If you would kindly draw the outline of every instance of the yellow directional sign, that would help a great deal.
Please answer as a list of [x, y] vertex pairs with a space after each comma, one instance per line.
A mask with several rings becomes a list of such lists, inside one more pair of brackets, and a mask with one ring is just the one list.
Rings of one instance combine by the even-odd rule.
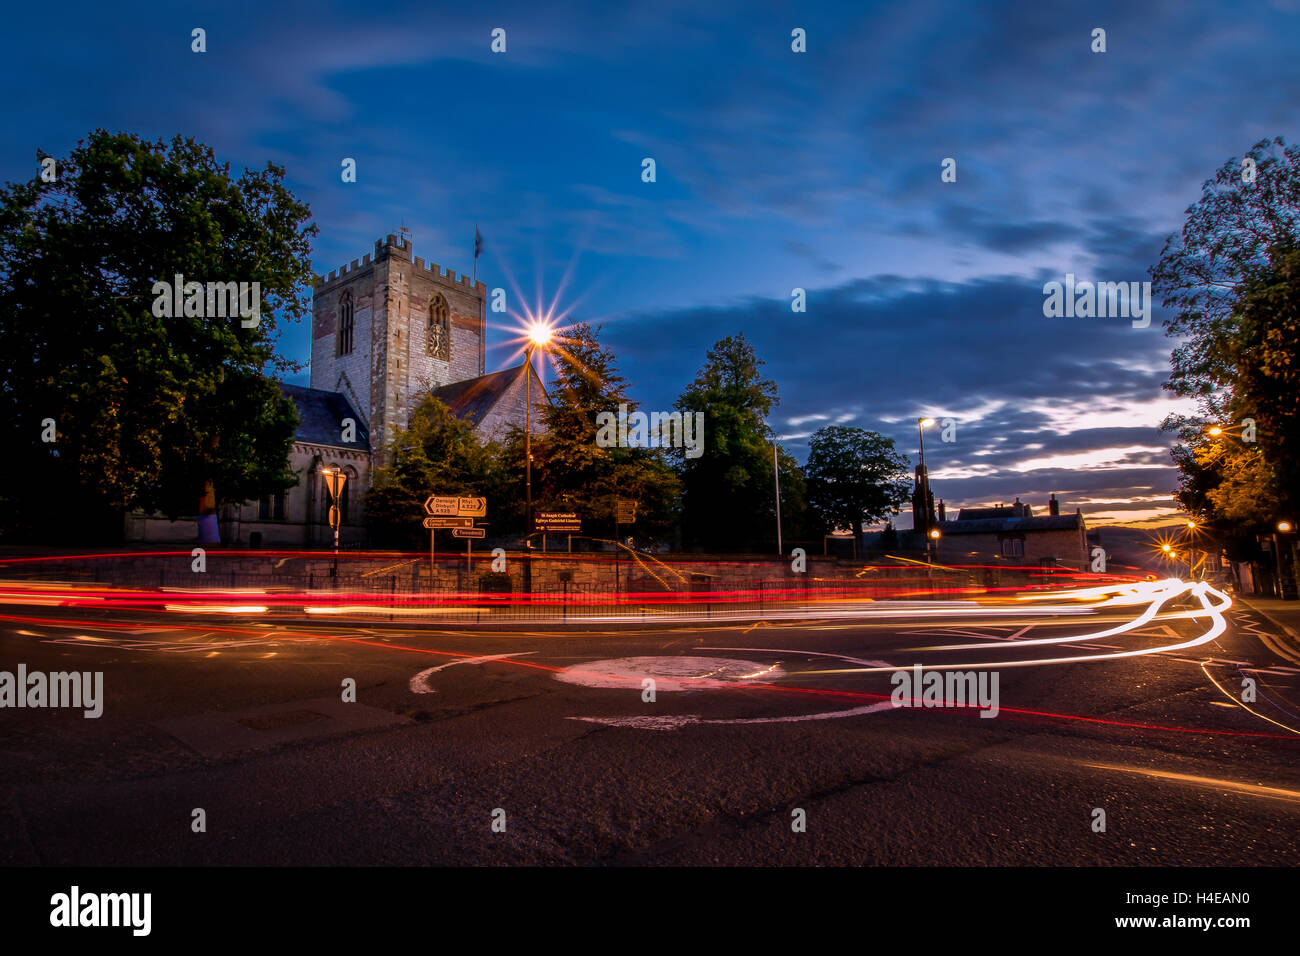
[[486, 517], [486, 501], [485, 497], [430, 496], [424, 503], [425, 512], [431, 516], [446, 517], [464, 516], [469, 517]]

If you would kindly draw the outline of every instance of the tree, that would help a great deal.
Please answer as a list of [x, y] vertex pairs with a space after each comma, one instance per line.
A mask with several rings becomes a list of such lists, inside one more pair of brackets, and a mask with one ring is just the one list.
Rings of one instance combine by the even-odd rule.
[[1226, 345], [1238, 329], [1235, 312], [1242, 282], [1268, 264], [1268, 251], [1295, 245], [1300, 238], [1300, 147], [1287, 147], [1281, 137], [1260, 142], [1240, 161], [1229, 159], [1203, 187], [1201, 199], [1186, 210], [1187, 219], [1180, 234], [1169, 236], [1157, 264], [1152, 269], [1153, 289], [1176, 314], [1165, 324], [1167, 334], [1186, 338], [1172, 353], [1172, 374], [1165, 387], [1178, 395], [1206, 398], [1211, 416], [1221, 411], [1214, 396], [1234, 378]]
[[[618, 414], [622, 405], [630, 415], [638, 405], [626, 396], [627, 380], [618, 372], [615, 354], [599, 341], [601, 328], [578, 322], [556, 337], [552, 352], [556, 377], [548, 391], [552, 402], [542, 415], [546, 435], [533, 440], [534, 509], [572, 510], [581, 513], [588, 536], [614, 535], [614, 499], [628, 498], [638, 502], [636, 526], [621, 530], [644, 541], [665, 539], [675, 525], [679, 485], [661, 450], [655, 448], [604, 446], [597, 441], [600, 413]], [[515, 429], [507, 440], [506, 457], [522, 485], [522, 431]]]
[[805, 469], [809, 486], [810, 505], [828, 532], [847, 528], [860, 535], [864, 523], [877, 521], [896, 512], [909, 495], [908, 460], [896, 451], [893, 439], [860, 428], [843, 426], [826, 426], [814, 433], [810, 440], [810, 453]]
[[[0, 416], [9, 431], [7, 477], [0, 495], [0, 522], [8, 533], [50, 540], [57, 515], [68, 515], [83, 530], [92, 523], [122, 531], [121, 514], [130, 509], [201, 515], [201, 540], [212, 540], [217, 506], [283, 490], [295, 483], [287, 461], [296, 422], [294, 407], [265, 373], [297, 368], [274, 354], [279, 319], [297, 321], [309, 308], [302, 294], [312, 277], [309, 263], [310, 211], [283, 186], [284, 169], [272, 164], [234, 179], [209, 148], [182, 137], [150, 144], [131, 134], [96, 131], [52, 167], [56, 175], [0, 188], [0, 333], [6, 344], [0, 364]], [[184, 282], [248, 283], [244, 306], [255, 304], [251, 283], [259, 283], [261, 306], [257, 323], [246, 328], [241, 315], [212, 318], [214, 298], [186, 288], [182, 315], [162, 317], [156, 283], [172, 283], [179, 274]], [[46, 420], [53, 420], [57, 439], [46, 443]]]
[[1235, 421], [1253, 418], [1256, 424], [1259, 458], [1257, 469], [1276, 491], [1277, 510], [1293, 515], [1300, 504], [1300, 244], [1270, 249], [1269, 265], [1251, 274], [1244, 283], [1234, 316], [1238, 331], [1227, 343], [1225, 364], [1234, 370], [1228, 409]]
[[1152, 274], [1155, 289], [1176, 313], [1166, 324], [1167, 334], [1184, 338], [1171, 355], [1171, 376], [1165, 387], [1176, 394], [1197, 398], [1198, 415], [1168, 417], [1163, 426], [1180, 437], [1171, 454], [1180, 470], [1179, 502], [1190, 512], [1206, 519], [1231, 548], [1271, 523], [1279, 512], [1294, 510], [1300, 473], [1297, 463], [1298, 434], [1296, 338], [1300, 271], [1300, 150], [1279, 139], [1260, 141], [1241, 162], [1230, 160], [1204, 186], [1200, 200], [1189, 208], [1182, 233], [1170, 237]]
[[681, 449], [675, 452], [683, 485], [683, 535], [708, 550], [746, 550], [775, 543], [775, 494], [772, 470], [772, 432], [765, 419], [778, 401], [776, 382], [761, 377], [762, 362], [742, 334], [721, 339], [708, 350], [705, 364], [674, 405], [684, 413], [703, 412], [706, 427], [704, 451], [697, 458], [687, 458]]
[[365, 502], [366, 528], [371, 541], [378, 547], [407, 548], [421, 547], [428, 537], [422, 523], [425, 514], [423, 504], [430, 495], [487, 496], [489, 501], [489, 514], [495, 521], [497, 504], [503, 500], [501, 449], [492, 443], [481, 443], [473, 424], [456, 417], [442, 401], [428, 393], [412, 413], [408, 427], [394, 432], [389, 463], [375, 471]]

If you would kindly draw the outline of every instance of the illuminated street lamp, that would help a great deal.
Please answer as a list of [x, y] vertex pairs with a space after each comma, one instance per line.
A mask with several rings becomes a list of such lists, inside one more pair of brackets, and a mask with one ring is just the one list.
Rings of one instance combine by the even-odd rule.
[[1198, 525], [1194, 519], [1189, 518], [1186, 522], [1188, 543], [1188, 554], [1189, 576], [1196, 578], [1196, 553], [1194, 545]]
[[936, 528], [930, 530], [928, 535], [929, 539], [927, 543], [927, 551], [932, 553], [929, 556], [932, 564], [937, 556], [937, 543], [941, 536], [940, 530]]
[[1208, 434], [1212, 436], [1216, 437], [1222, 434], [1222, 428], [1218, 426], [1213, 426], [1208, 430]]
[[[930, 517], [929, 482], [924, 459], [924, 440], [923, 431], [925, 427], [935, 424], [935, 419], [927, 417], [917, 418], [919, 442], [919, 466], [921, 483], [920, 490], [920, 499], [925, 510], [922, 527], [913, 529], [924, 533], [928, 533]], [[916, 519], [916, 510], [914, 505], [914, 524]], [[929, 550], [928, 540], [926, 546], [927, 554]]]
[[329, 512], [329, 524], [333, 531], [335, 563], [333, 574], [337, 574], [337, 557], [339, 546], [339, 531], [341, 515], [339, 505], [347, 478], [347, 474], [337, 467], [331, 467], [321, 470], [324, 478], [332, 500]]
[[533, 322], [528, 331], [530, 342], [525, 353], [527, 369], [525, 374], [526, 384], [526, 416], [525, 439], [526, 474], [526, 515], [525, 542], [531, 547], [530, 535], [532, 530], [533, 518], [531, 488], [531, 367], [533, 351], [538, 347], [544, 348], [551, 341], [552, 329], [541, 322]]
[[1277, 523], [1277, 531], [1283, 533], [1288, 533], [1292, 530], [1293, 526], [1289, 521], [1282, 520]]

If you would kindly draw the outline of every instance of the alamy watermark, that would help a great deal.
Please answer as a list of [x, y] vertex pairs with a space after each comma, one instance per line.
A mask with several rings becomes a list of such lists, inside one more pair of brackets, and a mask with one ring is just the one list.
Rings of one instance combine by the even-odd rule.
[[54, 927], [130, 927], [134, 936], [148, 936], [151, 931], [151, 912], [152, 894], [147, 892], [99, 893], [83, 892], [74, 884], [67, 893], [55, 893], [50, 900], [51, 907], [50, 924]]
[[175, 274], [173, 282], [160, 281], [153, 284], [151, 291], [155, 298], [152, 308], [153, 316], [160, 318], [189, 317], [214, 318], [241, 317], [241, 327], [254, 328], [260, 323], [261, 299], [260, 282], [185, 282], [182, 274]]
[[1150, 315], [1152, 288], [1151, 282], [1076, 282], [1074, 274], [1066, 274], [1064, 283], [1055, 281], [1047, 282], [1043, 287], [1044, 296], [1043, 315], [1052, 318], [1066, 317], [1131, 318], [1133, 328], [1147, 328], [1150, 324]]
[[685, 448], [685, 457], [691, 459], [700, 458], [704, 449], [704, 412], [653, 412], [648, 415], [641, 411], [628, 412], [628, 405], [619, 404], [619, 412], [604, 411], [597, 414], [596, 423], [598, 427], [596, 442], [599, 447], [651, 448], [668, 447]]
[[925, 671], [919, 663], [910, 670], [899, 669], [890, 676], [894, 689], [890, 697], [893, 707], [924, 708], [979, 707], [981, 718], [995, 718], [999, 712], [999, 674], [995, 671]]
[[26, 665], [19, 663], [16, 672], [0, 671], [0, 708], [81, 708], [85, 718], [99, 718], [103, 711], [103, 672], [55, 672], [47, 674], [40, 671], [28, 671]]

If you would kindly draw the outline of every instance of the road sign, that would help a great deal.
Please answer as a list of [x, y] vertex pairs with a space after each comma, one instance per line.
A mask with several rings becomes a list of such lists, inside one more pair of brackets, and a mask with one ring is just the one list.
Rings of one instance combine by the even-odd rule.
[[582, 529], [580, 513], [568, 512], [536, 512], [534, 516], [534, 531], [545, 533], [559, 533], [580, 534]]
[[430, 516], [453, 516], [486, 517], [486, 499], [481, 497], [431, 496], [424, 502], [424, 509]]
[[469, 528], [456, 528], [452, 529], [452, 536], [458, 538], [485, 538], [485, 529], [481, 528], [467, 527]]
[[461, 516], [480, 517], [486, 517], [486, 498], [482, 497], [460, 497], [458, 500], [458, 509], [457, 514]]
[[616, 499], [615, 504], [615, 519], [617, 524], [629, 524], [635, 522], [635, 513], [637, 502], [631, 499]]
[[423, 527], [426, 529], [447, 529], [466, 528], [473, 527], [473, 518], [449, 517], [426, 517], [423, 521]]

